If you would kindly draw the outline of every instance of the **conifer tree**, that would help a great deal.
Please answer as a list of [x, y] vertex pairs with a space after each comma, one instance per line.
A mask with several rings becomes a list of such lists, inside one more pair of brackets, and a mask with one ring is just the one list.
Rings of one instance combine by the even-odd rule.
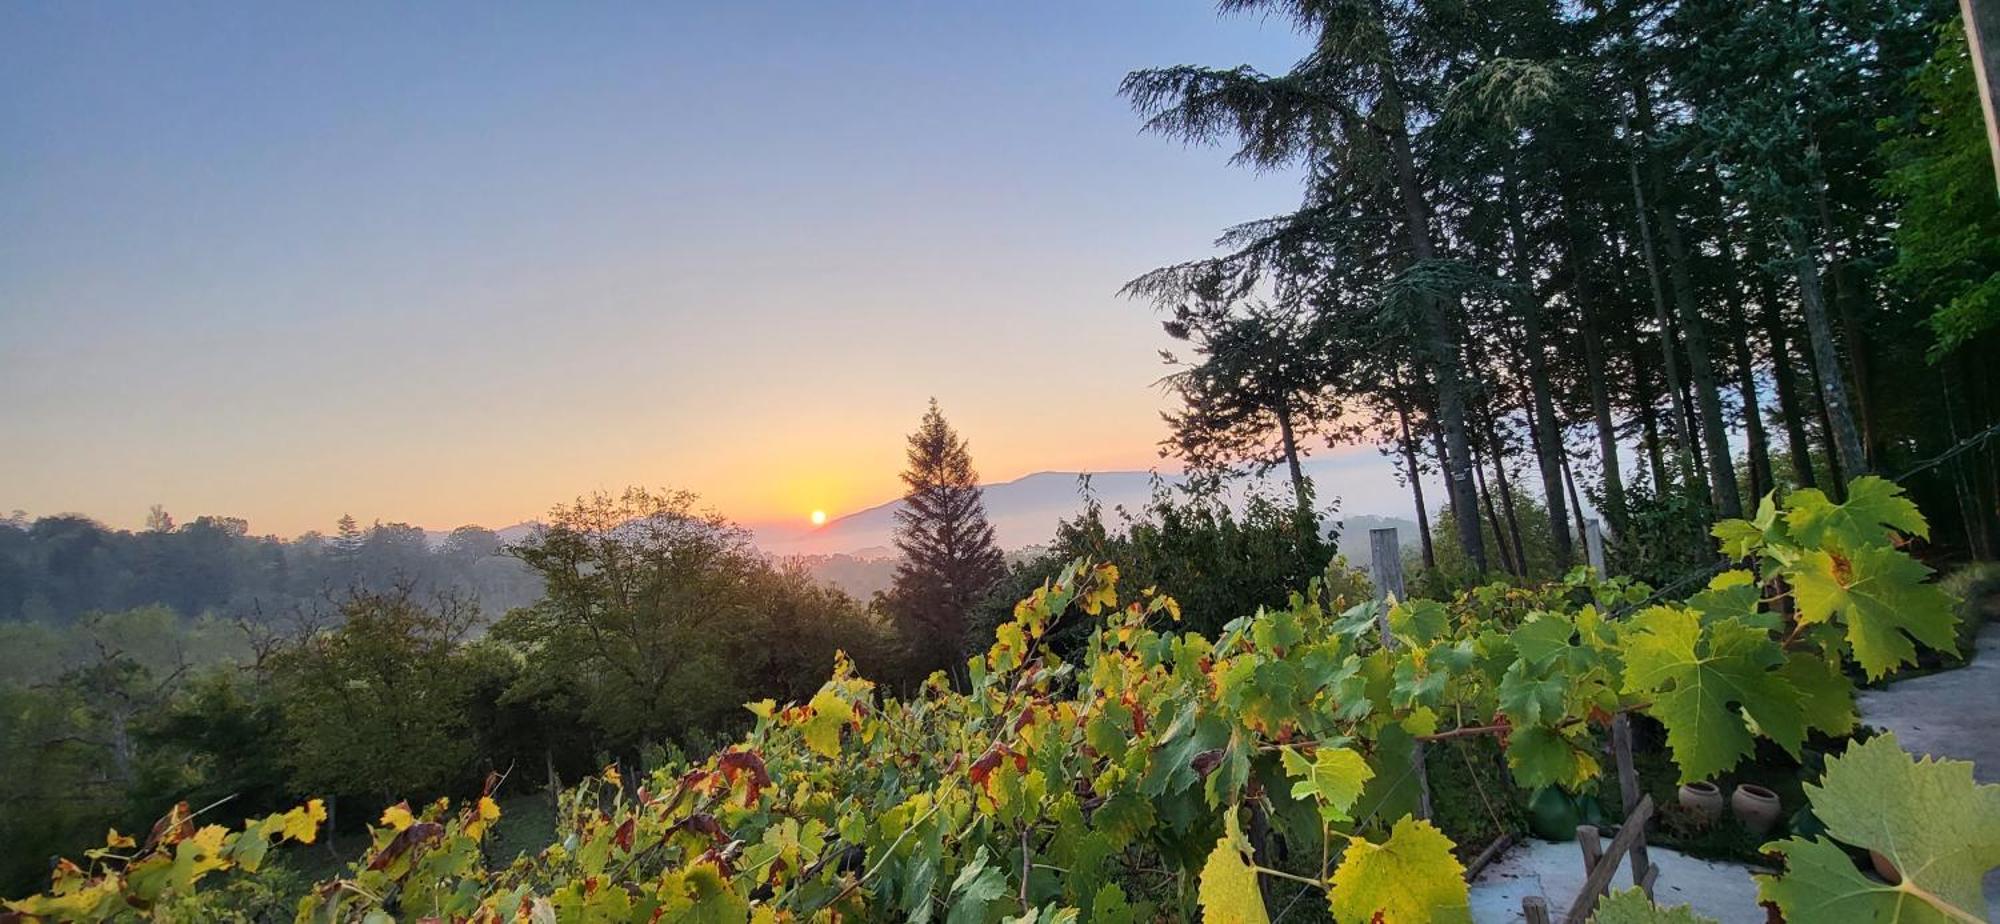
[[956, 668], [961, 657], [966, 615], [1004, 573], [1004, 559], [994, 543], [994, 530], [986, 518], [977, 477], [964, 440], [950, 427], [933, 398], [920, 426], [909, 438], [908, 467], [902, 476], [907, 488], [904, 508], [898, 511], [895, 543], [903, 558], [884, 603], [921, 669]]

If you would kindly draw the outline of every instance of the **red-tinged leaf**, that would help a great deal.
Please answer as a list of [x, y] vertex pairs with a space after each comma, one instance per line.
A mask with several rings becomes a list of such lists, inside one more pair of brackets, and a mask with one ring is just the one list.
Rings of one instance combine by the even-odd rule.
[[991, 747], [970, 766], [967, 776], [984, 790], [990, 791], [989, 784], [991, 775], [1008, 751], [1004, 746], [996, 744]]
[[384, 847], [369, 864], [367, 868], [372, 871], [384, 870], [398, 859], [425, 844], [441, 840], [444, 830], [443, 825], [433, 822], [417, 822], [399, 832]]
[[771, 781], [765, 762], [757, 752], [750, 750], [731, 750], [723, 754], [718, 760], [718, 767], [733, 787], [740, 776], [745, 778], [745, 805], [751, 805], [757, 802], [764, 787], [770, 785]]
[[722, 844], [730, 839], [727, 833], [713, 815], [706, 813], [696, 813], [676, 824], [675, 829], [688, 831], [708, 837], [712, 844]]
[[192, 836], [194, 832], [191, 809], [186, 802], [179, 802], [168, 813], [156, 822], [146, 842], [145, 849], [150, 850], [159, 846], [175, 844]]
[[635, 830], [635, 818], [628, 817], [615, 832], [613, 838], [613, 843], [623, 851], [630, 852], [632, 848]]

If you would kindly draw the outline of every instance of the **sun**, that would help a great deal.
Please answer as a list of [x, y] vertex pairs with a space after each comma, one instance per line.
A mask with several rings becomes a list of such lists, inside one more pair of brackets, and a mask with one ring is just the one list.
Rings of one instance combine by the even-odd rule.
[[822, 510], [813, 510], [810, 515], [810, 521], [815, 526], [820, 526], [825, 524], [827, 520], [827, 514]]

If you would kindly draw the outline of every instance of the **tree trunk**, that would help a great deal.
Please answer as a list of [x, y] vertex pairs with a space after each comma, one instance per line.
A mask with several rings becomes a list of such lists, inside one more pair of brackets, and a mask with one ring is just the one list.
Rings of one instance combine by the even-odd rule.
[[1729, 448], [1718, 383], [1708, 346], [1707, 325], [1696, 302], [1690, 266], [1691, 256], [1686, 247], [1677, 219], [1670, 210], [1662, 209], [1660, 217], [1662, 238], [1668, 257], [1675, 302], [1690, 362], [1690, 378], [1698, 411], [1703, 444], [1706, 449], [1711, 500], [1718, 515], [1724, 518], [1739, 518], [1742, 513], [1741, 497]]
[[1280, 432], [1282, 450], [1288, 467], [1290, 478], [1294, 491], [1297, 510], [1302, 512], [1310, 510], [1311, 504], [1303, 473], [1290, 416], [1289, 403], [1282, 398], [1277, 401], [1276, 411]]
[[[1510, 479], [1505, 467], [1506, 455], [1497, 435], [1493, 421], [1489, 418], [1487, 422], [1488, 444], [1492, 452], [1492, 462], [1501, 499], [1501, 505], [1507, 527], [1506, 536], [1511, 538], [1518, 575], [1528, 577], [1528, 565], [1522, 536], [1514, 502]], [[1505, 544], [1508, 539], [1502, 538], [1501, 543]]]
[[1412, 436], [1408, 410], [1399, 390], [1395, 405], [1400, 428], [1400, 444], [1412, 492], [1421, 541], [1422, 559], [1427, 569], [1436, 567], [1436, 560], [1426, 503], [1423, 490], [1416, 440]]
[[1641, 425], [1643, 446], [1646, 450], [1656, 497], [1663, 497], [1669, 490], [1661, 433], [1658, 424], [1658, 413], [1648, 370], [1643, 361], [1643, 354], [1636, 340], [1630, 343], [1632, 353], [1634, 401]]
[[1788, 224], [1787, 235], [1801, 297], [1800, 301], [1812, 349], [1813, 365], [1839, 467], [1847, 478], [1867, 473], [1870, 469], [1852, 413], [1820, 285], [1817, 261], [1801, 226], [1795, 221]]
[[[1657, 322], [1660, 327], [1660, 338], [1667, 391], [1673, 403], [1674, 413], [1668, 417], [1676, 444], [1677, 460], [1684, 485], [1696, 484], [1695, 465], [1685, 422], [1687, 418], [1662, 277], [1653, 243], [1644, 190], [1641, 180], [1636, 143], [1628, 161], [1629, 178], [1643, 253]], [[1639, 98], [1643, 106], [1644, 96], [1642, 92]]]
[[[1460, 344], [1441, 299], [1424, 299], [1423, 322], [1427, 350], [1433, 360], [1439, 419], [1443, 432], [1446, 451], [1442, 467], [1462, 547], [1476, 570], [1483, 572], [1487, 567], [1487, 558], [1477, 519], [1473, 465], [1466, 432], [1464, 387], [1460, 366]], [[1395, 76], [1384, 61], [1377, 69], [1382, 86], [1381, 113], [1385, 118], [1389, 152], [1395, 170], [1413, 256], [1419, 262], [1436, 257], [1429, 226], [1430, 210], [1412, 156], [1401, 91]]]
[[1844, 476], [1839, 453], [1835, 444], [1834, 425], [1816, 375], [1812, 388], [1815, 399], [1813, 403], [1820, 429], [1821, 441], [1824, 448], [1823, 456], [1827, 461], [1830, 483], [1826, 487], [1827, 493], [1837, 502], [1842, 501], [1847, 480]]
[[1606, 516], [1615, 532], [1623, 531], [1626, 504], [1615, 421], [1611, 409], [1605, 359], [1600, 341], [1596, 302], [1580, 262], [1580, 253], [1573, 251], [1572, 262], [1576, 264], [1574, 291], [1579, 307], [1586, 376], [1598, 442]]
[[1523, 290], [1522, 315], [1532, 408], [1530, 431], [1541, 477], [1558, 571], [1566, 571], [1572, 562], [1573, 552], [1568, 533], [1561, 467], [1562, 443], [1556, 412], [1551, 395], [1541, 317], [1542, 306], [1532, 298], [1532, 276], [1527, 264], [1524, 231], [1509, 179], [1505, 193], [1514, 280]]
[[1838, 252], [1831, 240], [1836, 232], [1823, 176], [1814, 183], [1816, 204], [1825, 245], [1826, 275], [1833, 285], [1832, 304], [1840, 319], [1847, 346], [1848, 370], [1851, 374], [1853, 404], [1858, 414], [1859, 437], [1864, 457], [1871, 471], [1878, 452], [1878, 431], [1875, 425], [1868, 338], [1863, 329], [1856, 303], [1860, 295], [1852, 277], [1849, 263]]
[[1576, 480], [1569, 456], [1565, 453], [1562, 466], [1564, 477], [1574, 519], [1575, 537], [1579, 542], [1587, 542], [1588, 529], [1583, 512], [1583, 504], [1577, 491]]
[[1797, 396], [1797, 377], [1789, 344], [1780, 301], [1771, 277], [1761, 268], [1763, 245], [1753, 237], [1751, 247], [1752, 260], [1760, 265], [1756, 275], [1759, 282], [1760, 318], [1771, 353], [1774, 385], [1795, 478], [1800, 487], [1816, 487], [1816, 479], [1810, 453], [1810, 443], [1804, 410]]
[[1739, 326], [1736, 343], [1739, 372], [1738, 377], [1748, 444], [1749, 480], [1749, 502], [1753, 503], [1774, 488], [1774, 476], [1770, 459], [1768, 437], [1764, 427], [1756, 388], [1754, 356], [1751, 346], [1751, 337], [1747, 316]]
[[1475, 445], [1471, 450], [1475, 468], [1479, 496], [1495, 538], [1503, 570], [1509, 574], [1519, 576], [1522, 572], [1516, 568], [1508, 543], [1505, 538], [1505, 531], [1494, 504], [1491, 491], [1479, 450]]

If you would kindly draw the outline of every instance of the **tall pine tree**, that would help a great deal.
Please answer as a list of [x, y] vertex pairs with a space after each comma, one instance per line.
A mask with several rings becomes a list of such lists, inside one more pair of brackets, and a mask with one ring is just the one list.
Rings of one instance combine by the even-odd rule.
[[986, 518], [977, 477], [964, 440], [950, 427], [933, 398], [920, 426], [909, 438], [908, 467], [902, 477], [907, 487], [904, 509], [898, 511], [895, 543], [903, 557], [884, 603], [920, 666], [927, 670], [959, 668], [967, 613], [1004, 573], [1004, 561], [994, 542], [994, 531]]

